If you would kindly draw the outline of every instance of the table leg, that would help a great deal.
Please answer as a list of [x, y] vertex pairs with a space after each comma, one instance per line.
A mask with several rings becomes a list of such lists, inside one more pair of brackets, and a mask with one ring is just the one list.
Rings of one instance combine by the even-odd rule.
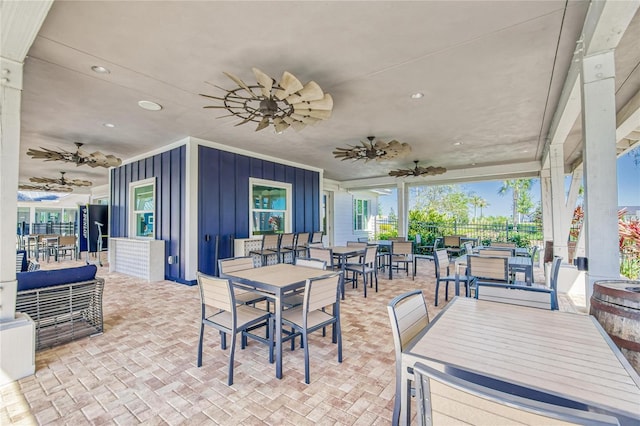
[[393, 276], [392, 271], [393, 270], [392, 265], [392, 254], [390, 251], [387, 256], [388, 256], [389, 275], [389, 280], [391, 280]]
[[275, 296], [274, 306], [276, 319], [275, 329], [275, 333], [273, 337], [275, 341], [276, 353], [276, 376], [278, 379], [282, 379], [282, 303], [281, 305], [282, 297], [282, 293], [279, 291]]

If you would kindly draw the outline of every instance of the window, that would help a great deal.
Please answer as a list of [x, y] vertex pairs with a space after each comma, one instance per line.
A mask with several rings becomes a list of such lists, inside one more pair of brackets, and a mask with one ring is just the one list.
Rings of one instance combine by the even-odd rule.
[[370, 200], [354, 199], [354, 230], [358, 231], [361, 230], [367, 230], [368, 221], [369, 217], [369, 208]]
[[154, 238], [155, 208], [155, 178], [134, 182], [130, 184], [130, 213], [129, 236], [133, 238]]
[[251, 178], [250, 183], [250, 236], [277, 233], [291, 232], [292, 227], [291, 220], [291, 201], [292, 185], [284, 183]]

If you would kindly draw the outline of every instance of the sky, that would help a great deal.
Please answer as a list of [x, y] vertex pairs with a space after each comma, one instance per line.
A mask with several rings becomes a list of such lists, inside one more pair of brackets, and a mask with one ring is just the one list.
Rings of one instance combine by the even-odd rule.
[[[617, 169], [618, 179], [618, 206], [640, 206], [640, 165], [636, 165], [634, 156], [628, 154], [618, 159]], [[499, 195], [498, 191], [502, 185], [502, 180], [489, 181], [461, 184], [463, 191], [468, 192], [473, 192], [486, 200], [490, 205], [483, 209], [483, 216], [511, 216], [511, 194], [510, 192], [503, 196]], [[380, 204], [384, 215], [388, 214], [391, 207], [397, 212], [395, 193], [394, 196], [384, 197], [380, 197]], [[540, 202], [540, 185], [538, 179], [534, 179], [530, 194], [535, 205]], [[473, 208], [469, 207], [469, 215], [473, 217]]]

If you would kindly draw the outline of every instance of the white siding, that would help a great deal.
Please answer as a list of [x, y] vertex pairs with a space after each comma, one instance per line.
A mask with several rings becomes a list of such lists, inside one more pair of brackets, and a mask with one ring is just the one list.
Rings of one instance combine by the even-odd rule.
[[[334, 193], [334, 245], [345, 245], [347, 241], [356, 241], [358, 237], [365, 237], [369, 235], [365, 231], [354, 233], [353, 226], [353, 202], [354, 198], [371, 200], [370, 207], [370, 214], [372, 219], [377, 213], [377, 195], [370, 192], [349, 192], [337, 190]], [[373, 226], [373, 219], [368, 222]]]

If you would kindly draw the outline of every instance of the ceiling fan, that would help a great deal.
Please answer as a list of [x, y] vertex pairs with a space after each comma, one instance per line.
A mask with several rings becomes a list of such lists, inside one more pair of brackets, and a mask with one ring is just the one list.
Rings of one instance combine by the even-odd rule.
[[24, 191], [35, 191], [58, 192], [72, 192], [74, 188], [66, 186], [59, 186], [47, 184], [42, 185], [24, 184], [19, 184], [18, 189]]
[[418, 166], [418, 160], [414, 160], [415, 168], [411, 169], [401, 169], [390, 171], [388, 175], [396, 177], [421, 176], [430, 176], [442, 174], [446, 172], [446, 168], [429, 166], [430, 167], [422, 167]]
[[78, 166], [86, 164], [93, 168], [98, 167], [116, 167], [122, 164], [122, 160], [112, 155], [106, 155], [98, 151], [89, 154], [80, 148], [85, 144], [78, 142], [74, 142], [77, 148], [76, 152], [69, 152], [64, 150], [56, 151], [41, 147], [41, 151], [31, 148], [26, 153], [35, 159], [42, 159], [46, 161], [62, 161], [74, 163]]
[[71, 180], [64, 177], [66, 172], [61, 171], [61, 177], [56, 179], [57, 178], [47, 178], [33, 177], [29, 179], [32, 183], [47, 184], [51, 184], [63, 186], [91, 186], [92, 182], [85, 180], [75, 179]]
[[394, 139], [388, 143], [378, 140], [374, 143], [375, 136], [367, 136], [368, 141], [360, 141], [361, 145], [351, 146], [344, 148], [337, 147], [333, 153], [335, 158], [343, 160], [359, 160], [363, 159], [367, 162], [374, 159], [377, 161], [386, 160], [406, 156], [411, 150], [410, 144], [402, 143]]
[[251, 122], [257, 122], [256, 132], [273, 125], [276, 133], [280, 133], [290, 127], [297, 131], [323, 120], [330, 118], [333, 106], [333, 100], [330, 94], [324, 93], [318, 84], [312, 81], [304, 85], [290, 72], [284, 71], [279, 83], [274, 79], [255, 67], [252, 70], [257, 81], [256, 85], [248, 85], [236, 76], [230, 73], [223, 73], [239, 86], [230, 90], [214, 86], [228, 93], [221, 97], [201, 94], [201, 96], [221, 101], [223, 105], [204, 106], [204, 108], [211, 108], [226, 109], [230, 114], [217, 118], [236, 116], [242, 119], [236, 126]]

